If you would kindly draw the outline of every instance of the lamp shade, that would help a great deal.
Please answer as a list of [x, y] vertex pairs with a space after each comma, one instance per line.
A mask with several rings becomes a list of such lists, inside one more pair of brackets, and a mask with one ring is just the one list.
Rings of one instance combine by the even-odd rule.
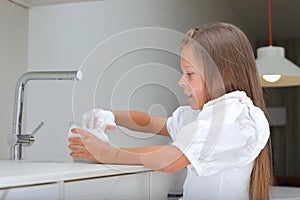
[[[285, 58], [285, 51], [283, 47], [271, 46], [267, 46], [269, 47], [264, 47], [258, 48], [257, 53], [257, 57], [256, 62], [258, 69], [260, 80], [262, 87], [280, 87], [295, 86], [300, 85], [300, 68], [289, 60]], [[274, 82], [268, 82], [261, 76], [265, 75], [281, 75], [280, 79]]]

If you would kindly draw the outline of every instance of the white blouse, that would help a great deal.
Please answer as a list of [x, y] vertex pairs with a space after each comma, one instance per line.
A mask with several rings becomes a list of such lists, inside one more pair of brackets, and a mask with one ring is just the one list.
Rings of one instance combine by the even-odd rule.
[[173, 141], [172, 144], [181, 150], [189, 160], [191, 164], [187, 166], [188, 170], [187, 176], [184, 185], [183, 199], [190, 200], [197, 199], [203, 199], [238, 200], [249, 199], [249, 189], [250, 177], [255, 159], [266, 144], [270, 134], [268, 122], [262, 110], [254, 105], [250, 98], [247, 97], [245, 92], [239, 91], [235, 91], [213, 100], [205, 104], [202, 110], [193, 110], [188, 106], [179, 107], [167, 121], [167, 129]]

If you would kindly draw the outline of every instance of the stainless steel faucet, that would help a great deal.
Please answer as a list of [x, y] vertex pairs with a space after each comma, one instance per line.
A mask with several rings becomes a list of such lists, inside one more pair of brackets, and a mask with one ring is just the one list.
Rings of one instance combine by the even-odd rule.
[[22, 146], [31, 146], [35, 140], [33, 135], [39, 130], [44, 123], [39, 124], [37, 128], [30, 134], [21, 134], [22, 128], [22, 116], [23, 112], [24, 94], [25, 86], [28, 81], [33, 80], [82, 80], [82, 71], [34, 71], [32, 72], [28, 72], [22, 75], [19, 79], [16, 86], [15, 96], [15, 100], [13, 118], [13, 123], [12, 134], [9, 134], [7, 142], [11, 146], [10, 151], [10, 160], [23, 160], [22, 150]]

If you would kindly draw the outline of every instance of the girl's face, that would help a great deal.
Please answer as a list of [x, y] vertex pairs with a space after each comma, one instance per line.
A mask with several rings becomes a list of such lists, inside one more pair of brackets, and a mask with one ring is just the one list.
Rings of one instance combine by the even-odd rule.
[[190, 47], [188, 45], [184, 45], [182, 49], [181, 56], [181, 62], [182, 76], [178, 83], [180, 87], [182, 87], [184, 91], [188, 98], [188, 100], [193, 110], [194, 109], [202, 109], [203, 106], [205, 102], [204, 99], [204, 82], [198, 68], [194, 66], [196, 62], [197, 63], [195, 58], [194, 57]]

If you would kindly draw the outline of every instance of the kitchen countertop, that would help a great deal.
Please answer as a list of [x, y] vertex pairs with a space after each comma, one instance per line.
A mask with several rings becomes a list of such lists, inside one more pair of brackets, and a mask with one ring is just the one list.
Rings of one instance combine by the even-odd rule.
[[115, 175], [119, 175], [133, 173], [137, 173], [151, 170], [139, 165], [118, 165], [96, 164], [81, 163], [77, 162], [69, 161], [20, 161], [0, 160], [0, 189], [5, 188], [22, 186], [40, 184], [51, 183], [55, 182], [76, 180], [81, 179], [102, 177]]

